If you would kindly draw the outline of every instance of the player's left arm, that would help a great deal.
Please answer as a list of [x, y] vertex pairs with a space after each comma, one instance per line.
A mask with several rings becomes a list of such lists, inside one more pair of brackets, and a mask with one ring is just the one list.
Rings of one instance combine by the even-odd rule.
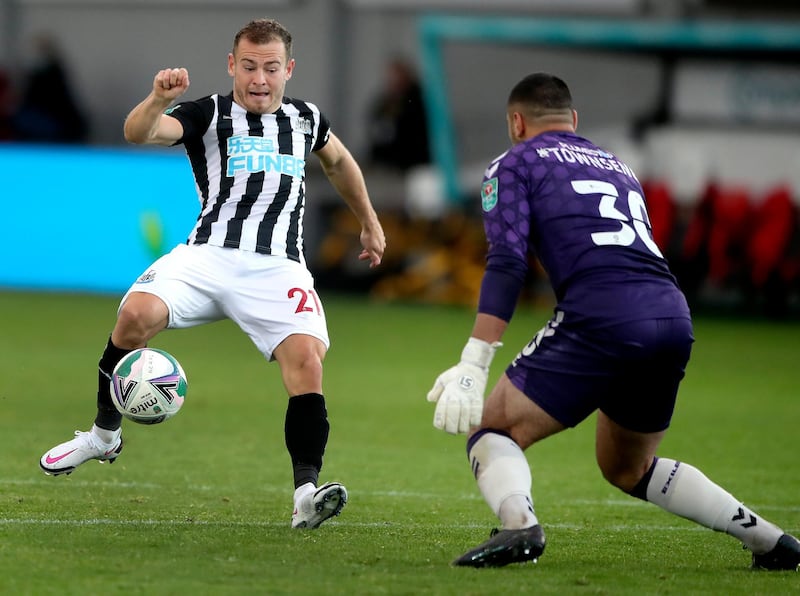
[[371, 268], [380, 264], [386, 247], [386, 242], [383, 230], [370, 200], [363, 174], [358, 164], [344, 144], [331, 132], [326, 144], [315, 153], [320, 161], [324, 172], [339, 195], [343, 198], [358, 220], [362, 228], [360, 239], [363, 249], [359, 256], [359, 260], [369, 260]]

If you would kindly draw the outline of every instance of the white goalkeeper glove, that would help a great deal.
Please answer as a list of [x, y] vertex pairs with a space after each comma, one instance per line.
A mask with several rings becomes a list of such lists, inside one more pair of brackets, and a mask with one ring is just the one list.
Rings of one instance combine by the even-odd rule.
[[503, 345], [499, 342], [489, 343], [471, 336], [462, 351], [460, 362], [438, 376], [433, 387], [427, 395], [427, 401], [436, 403], [433, 423], [434, 427], [452, 434], [467, 433], [471, 426], [478, 426], [481, 420], [484, 397], [490, 365], [497, 348]]

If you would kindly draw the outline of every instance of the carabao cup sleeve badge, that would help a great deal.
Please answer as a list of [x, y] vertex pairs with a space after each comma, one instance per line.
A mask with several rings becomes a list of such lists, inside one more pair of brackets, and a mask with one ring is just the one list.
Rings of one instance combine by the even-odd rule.
[[496, 206], [498, 201], [497, 179], [496, 177], [484, 181], [481, 189], [482, 209], [487, 212], [492, 210]]

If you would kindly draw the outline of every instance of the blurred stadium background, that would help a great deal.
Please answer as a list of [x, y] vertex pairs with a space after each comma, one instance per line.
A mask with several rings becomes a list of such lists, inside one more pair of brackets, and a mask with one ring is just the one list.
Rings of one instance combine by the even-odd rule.
[[[191, 73], [191, 98], [231, 89], [225, 62], [234, 32], [253, 17], [268, 16], [282, 21], [294, 34], [297, 69], [286, 93], [318, 103], [364, 166], [371, 194], [388, 230], [389, 252], [381, 272], [366, 272], [353, 260], [357, 249], [353, 225], [313, 161], [308, 175], [307, 254], [321, 287], [369, 293], [376, 298], [474, 305], [482, 266], [482, 232], [474, 201], [485, 163], [506, 149], [504, 103], [510, 86], [529, 71], [553, 71], [571, 85], [583, 133], [629, 161], [645, 184], [656, 239], [670, 259], [695, 308], [711, 307], [775, 317], [796, 317], [800, 309], [800, 4], [790, 0], [496, 0], [490, 3], [473, 0], [0, 0], [0, 69], [7, 75], [5, 109], [13, 109], [15, 92], [35, 56], [30, 41], [42, 32], [53, 36], [62, 53], [78, 100], [89, 116], [89, 145], [40, 145], [7, 139], [0, 143], [0, 168], [5, 224], [0, 240], [0, 288], [119, 293], [157, 256], [185, 238], [196, 211], [191, 175], [182, 151], [128, 148], [121, 135], [124, 116], [148, 91], [154, 72], [166, 66], [186, 66]], [[385, 65], [396, 56], [408, 57], [422, 77], [432, 162], [401, 173], [367, 163], [369, 102], [381, 90]], [[551, 299], [534, 267], [526, 299], [539, 302]]]

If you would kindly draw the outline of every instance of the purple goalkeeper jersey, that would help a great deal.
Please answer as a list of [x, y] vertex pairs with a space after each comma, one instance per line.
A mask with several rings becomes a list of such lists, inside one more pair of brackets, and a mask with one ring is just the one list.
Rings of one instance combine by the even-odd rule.
[[489, 246], [489, 257], [515, 258], [526, 262], [529, 254], [537, 257], [548, 274], [558, 302], [557, 309], [565, 312], [565, 320], [603, 325], [654, 318], [690, 318], [688, 305], [660, 250], [653, 240], [642, 187], [629, 166], [574, 132], [547, 132], [516, 145], [493, 161], [485, 172], [481, 193], [484, 226]]

